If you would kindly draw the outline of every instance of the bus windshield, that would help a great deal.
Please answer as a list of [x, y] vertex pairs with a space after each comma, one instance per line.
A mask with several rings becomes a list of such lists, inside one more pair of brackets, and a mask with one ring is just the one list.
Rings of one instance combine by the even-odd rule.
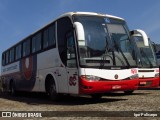
[[81, 41], [78, 41], [78, 45], [80, 61], [80, 65], [90, 67], [120, 67], [118, 68], [136, 66], [136, 63], [132, 56], [132, 54], [133, 50], [131, 46], [131, 42], [129, 39], [128, 29], [126, 25], [125, 21], [119, 19], [102, 17], [96, 16], [85, 16], [77, 15], [75, 16], [74, 17], [74, 22], [79, 22], [83, 25], [85, 37], [85, 40]]
[[138, 60], [137, 58], [138, 67], [147, 67], [152, 68], [150, 67], [155, 67], [157, 66], [155, 52], [154, 52], [152, 44], [151, 44], [149, 40], [149, 46], [145, 46], [144, 43], [142, 36], [134, 36], [133, 38], [136, 43], [137, 49], [137, 56]]

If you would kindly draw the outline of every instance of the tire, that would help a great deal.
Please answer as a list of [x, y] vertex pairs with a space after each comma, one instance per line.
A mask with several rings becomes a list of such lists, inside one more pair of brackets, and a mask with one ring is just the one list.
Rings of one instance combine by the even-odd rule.
[[14, 82], [12, 81], [11, 80], [9, 93], [11, 96], [16, 96], [17, 95], [17, 91], [16, 91]]
[[93, 94], [91, 95], [92, 99], [97, 100], [101, 99], [102, 95], [103, 94]]
[[49, 82], [48, 87], [48, 94], [51, 100], [55, 101], [59, 99], [59, 96], [56, 90], [56, 86], [54, 80], [52, 78]]
[[129, 90], [131, 91], [125, 91], [123, 92], [127, 95], [129, 95], [133, 94], [134, 90]]

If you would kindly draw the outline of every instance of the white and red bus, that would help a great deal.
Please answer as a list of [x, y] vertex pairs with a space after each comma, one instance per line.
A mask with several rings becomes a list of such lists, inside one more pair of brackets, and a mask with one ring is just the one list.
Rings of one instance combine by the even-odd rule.
[[132, 38], [135, 42], [135, 47], [137, 59], [138, 70], [139, 78], [139, 88], [149, 88], [158, 87], [159, 85], [159, 68], [157, 64], [157, 61], [156, 56], [154, 50], [154, 48], [146, 33], [142, 30], [138, 29], [131, 31]]
[[160, 44], [153, 44], [155, 48], [155, 50], [157, 61], [159, 68], [160, 66]]
[[71, 12], [63, 15], [46, 26], [34, 33], [24, 39], [3, 52], [2, 57], [2, 65], [3, 87], [3, 91], [9, 91], [12, 95], [17, 91], [42, 92], [45, 92], [54, 100], [61, 94], [91, 95], [93, 97], [97, 98], [101, 97], [103, 93], [115, 91], [123, 91], [126, 93], [131, 93], [138, 88], [138, 71], [136, 61], [130, 52], [133, 47], [130, 38], [129, 30], [124, 19], [114, 16], [110, 15], [86, 12]]

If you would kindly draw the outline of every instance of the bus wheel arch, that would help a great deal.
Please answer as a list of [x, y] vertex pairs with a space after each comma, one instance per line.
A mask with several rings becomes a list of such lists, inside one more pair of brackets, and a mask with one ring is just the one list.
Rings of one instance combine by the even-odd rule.
[[46, 77], [45, 82], [45, 86], [46, 94], [49, 95], [50, 99], [54, 101], [58, 99], [58, 95], [56, 82], [54, 78], [51, 74], [48, 74]]

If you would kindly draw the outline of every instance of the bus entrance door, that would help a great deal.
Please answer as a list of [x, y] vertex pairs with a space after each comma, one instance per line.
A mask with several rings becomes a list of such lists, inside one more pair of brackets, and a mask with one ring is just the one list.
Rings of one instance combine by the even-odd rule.
[[78, 79], [78, 72], [77, 68], [67, 68], [68, 76], [69, 92], [69, 93], [78, 94], [79, 90], [78, 89], [79, 84]]
[[69, 89], [69, 93], [77, 94], [78, 92], [78, 85], [79, 87], [78, 83], [79, 85], [78, 80], [78, 71], [76, 59], [76, 55], [75, 42], [74, 36], [73, 32], [69, 32], [66, 37], [67, 39], [67, 66], [66, 68], [68, 76], [68, 83]]

